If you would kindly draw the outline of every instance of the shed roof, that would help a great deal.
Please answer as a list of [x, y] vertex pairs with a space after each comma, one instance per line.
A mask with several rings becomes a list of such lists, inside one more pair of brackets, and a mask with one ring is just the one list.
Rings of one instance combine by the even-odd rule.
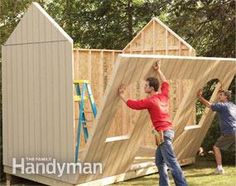
[[73, 41], [69, 35], [51, 18], [48, 14], [39, 4], [34, 2], [30, 6], [25, 14], [18, 24], [15, 29], [6, 42], [5, 45], [11, 45], [28, 44], [40, 42], [49, 42], [68, 41], [72, 43]]

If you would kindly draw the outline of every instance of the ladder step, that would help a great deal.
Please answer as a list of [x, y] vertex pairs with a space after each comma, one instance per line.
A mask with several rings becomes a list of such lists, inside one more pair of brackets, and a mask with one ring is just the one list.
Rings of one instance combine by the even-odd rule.
[[[76, 102], [81, 101], [81, 96], [74, 96], [74, 101]], [[88, 99], [87, 96], [84, 96], [84, 100], [87, 100]]]
[[74, 84], [83, 84], [81, 83], [89, 84], [90, 83], [89, 80], [74, 80]]

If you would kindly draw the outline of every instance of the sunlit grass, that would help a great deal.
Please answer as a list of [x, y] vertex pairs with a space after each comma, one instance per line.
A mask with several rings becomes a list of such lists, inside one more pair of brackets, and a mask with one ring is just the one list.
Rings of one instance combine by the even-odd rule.
[[[226, 173], [223, 175], [218, 175], [214, 174], [215, 168], [215, 162], [213, 161], [197, 161], [196, 164], [188, 166], [183, 167], [183, 170], [187, 181], [189, 186], [236, 186], [236, 167], [232, 165], [228, 165], [224, 167]], [[130, 180], [125, 182], [114, 184], [112, 185], [117, 186], [157, 186], [158, 184], [159, 175], [157, 174], [152, 174], [152, 175]], [[172, 186], [176, 185], [175, 184], [170, 174], [171, 186]]]

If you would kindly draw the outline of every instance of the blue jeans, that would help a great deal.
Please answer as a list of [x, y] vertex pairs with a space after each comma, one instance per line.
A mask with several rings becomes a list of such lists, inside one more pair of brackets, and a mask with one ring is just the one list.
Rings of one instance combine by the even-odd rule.
[[159, 183], [160, 186], [168, 186], [169, 184], [169, 180], [167, 170], [167, 165], [171, 171], [173, 177], [175, 182], [176, 186], [187, 186], [187, 183], [185, 179], [181, 168], [179, 164], [176, 159], [174, 151], [173, 152], [172, 140], [174, 136], [174, 131], [172, 130], [166, 130], [168, 131], [164, 131], [164, 142], [160, 145], [158, 147], [156, 151], [156, 155], [155, 162], [158, 169], [160, 178]]

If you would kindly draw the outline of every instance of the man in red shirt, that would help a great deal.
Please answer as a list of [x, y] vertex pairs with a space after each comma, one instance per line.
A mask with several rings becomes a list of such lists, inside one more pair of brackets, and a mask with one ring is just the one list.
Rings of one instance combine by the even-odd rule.
[[176, 159], [175, 154], [173, 150], [172, 141], [174, 136], [174, 132], [172, 129], [172, 124], [170, 119], [168, 102], [169, 96], [169, 85], [164, 75], [160, 69], [160, 65], [158, 62], [154, 65], [154, 69], [156, 70], [160, 80], [162, 81], [160, 92], [158, 91], [159, 87], [159, 80], [153, 77], [146, 78], [146, 83], [144, 89], [145, 93], [148, 95], [146, 99], [136, 100], [126, 99], [124, 95], [125, 89], [123, 85], [119, 88], [119, 94], [122, 100], [126, 103], [128, 107], [132, 109], [139, 110], [147, 109], [149, 113], [154, 127], [157, 132], [163, 131], [164, 142], [160, 144], [157, 148], [156, 153], [155, 163], [158, 168], [160, 177], [159, 186], [169, 186], [169, 180], [167, 170], [167, 165], [171, 171], [172, 175], [177, 186], [186, 186], [187, 184], [180, 166]]

